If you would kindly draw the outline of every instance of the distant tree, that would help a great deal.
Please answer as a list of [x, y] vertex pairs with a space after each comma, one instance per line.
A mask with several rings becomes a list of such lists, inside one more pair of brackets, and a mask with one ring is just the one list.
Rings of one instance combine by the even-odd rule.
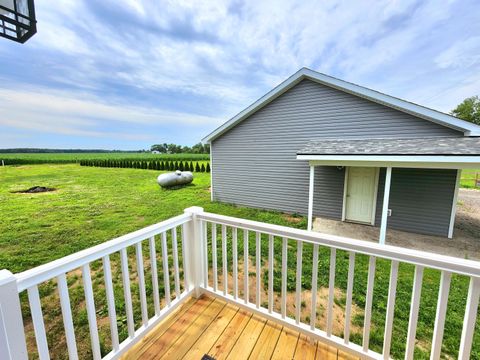
[[170, 144], [165, 143], [161, 144], [155, 144], [150, 147], [150, 151], [158, 151], [161, 153], [176, 154], [183, 153], [206, 154], [210, 153], [210, 146], [207, 144], [198, 143], [192, 146], [193, 147], [179, 145], [171, 143]]
[[475, 124], [480, 125], [480, 100], [479, 96], [474, 96], [467, 98], [461, 103], [453, 110], [452, 109], [451, 114], [459, 118], [470, 122]]
[[206, 172], [210, 173], [209, 172], [211, 171], [209, 163], [207, 163], [206, 170]]
[[161, 153], [167, 153], [167, 144], [155, 144], [150, 147], [150, 151], [159, 151]]
[[196, 162], [195, 171], [196, 172], [200, 172], [201, 170], [200, 166], [198, 162]]

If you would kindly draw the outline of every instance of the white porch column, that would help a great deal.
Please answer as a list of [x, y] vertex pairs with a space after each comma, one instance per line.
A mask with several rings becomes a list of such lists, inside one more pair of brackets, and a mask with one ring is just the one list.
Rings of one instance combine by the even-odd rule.
[[307, 230], [310, 231], [312, 230], [313, 220], [313, 203], [314, 183], [314, 166], [310, 165], [309, 189], [308, 212], [308, 223]]
[[461, 175], [461, 169], [458, 169], [457, 172], [453, 201], [452, 205], [450, 223], [449, 225], [448, 238], [452, 239], [454, 229], [455, 219], [457, 207], [458, 194], [460, 185]]
[[380, 231], [379, 244], [385, 244], [386, 237], [387, 223], [389, 203], [390, 192], [391, 182], [392, 167], [390, 166], [386, 168], [386, 173], [384, 193], [381, 222]]

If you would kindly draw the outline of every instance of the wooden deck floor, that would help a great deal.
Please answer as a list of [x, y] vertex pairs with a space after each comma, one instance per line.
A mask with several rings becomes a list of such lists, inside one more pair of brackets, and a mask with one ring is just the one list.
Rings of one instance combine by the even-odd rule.
[[217, 360], [224, 359], [353, 359], [355, 358], [332, 347], [319, 342], [313, 342], [305, 336], [220, 300], [204, 296], [199, 299], [190, 299], [168, 318], [157, 326], [148, 336], [137, 344], [124, 355], [123, 359], [136, 360], [159, 359], [185, 359], [200, 360], [206, 353]]

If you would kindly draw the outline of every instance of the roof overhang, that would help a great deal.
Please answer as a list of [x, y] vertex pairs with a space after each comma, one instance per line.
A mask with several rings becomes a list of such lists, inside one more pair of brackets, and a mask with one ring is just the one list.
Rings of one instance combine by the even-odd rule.
[[302, 68], [283, 82], [245, 109], [219, 127], [202, 139], [202, 142], [209, 143], [267, 104], [274, 100], [304, 79], [308, 79], [313, 81], [366, 99], [398, 110], [464, 133], [465, 136], [480, 136], [480, 126], [468, 122], [438, 111], [431, 109], [391, 96], [348, 82], [305, 68]]
[[297, 160], [309, 161], [309, 164], [313, 166], [348, 166], [371, 167], [383, 167], [418, 168], [456, 169], [480, 168], [480, 156], [457, 156], [435, 155], [426, 156], [422, 155], [410, 155], [406, 156], [402, 155], [359, 155], [301, 155], [297, 155]]

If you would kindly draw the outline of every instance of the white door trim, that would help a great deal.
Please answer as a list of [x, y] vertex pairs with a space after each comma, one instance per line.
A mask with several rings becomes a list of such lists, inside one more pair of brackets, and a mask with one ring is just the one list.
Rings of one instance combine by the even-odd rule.
[[343, 198], [342, 213], [342, 221], [345, 221], [346, 219], [346, 198], [347, 192], [348, 182], [349, 166], [345, 167], [344, 186]]
[[[370, 222], [371, 225], [375, 225], [375, 221], [377, 201], [378, 190], [379, 180], [379, 168], [376, 168], [375, 170], [374, 191], [372, 203], [372, 212]], [[342, 215], [342, 221], [346, 221], [346, 205], [347, 201], [346, 201], [348, 189], [348, 184], [349, 168], [351, 167], [345, 167], [344, 190], [343, 196]]]

